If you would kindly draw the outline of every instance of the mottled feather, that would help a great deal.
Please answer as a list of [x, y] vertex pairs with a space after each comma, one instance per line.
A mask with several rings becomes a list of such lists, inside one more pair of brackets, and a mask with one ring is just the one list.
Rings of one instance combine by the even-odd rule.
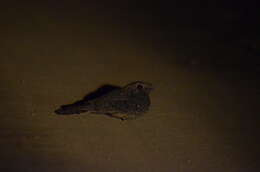
[[135, 81], [119, 89], [116, 89], [106, 94], [92, 100], [79, 101], [81, 102], [68, 105], [64, 105], [55, 111], [58, 114], [63, 114], [61, 115], [70, 114], [78, 114], [86, 112], [97, 114], [103, 114], [108, 115], [112, 117], [123, 119], [132, 119], [142, 115], [149, 110], [150, 103], [150, 99], [149, 95], [152, 89], [153, 89], [151, 84], [139, 81]]

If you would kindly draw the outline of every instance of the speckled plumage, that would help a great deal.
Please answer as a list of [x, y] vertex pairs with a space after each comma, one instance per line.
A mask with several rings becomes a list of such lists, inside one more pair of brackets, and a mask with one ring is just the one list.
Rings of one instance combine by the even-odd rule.
[[69, 105], [61, 106], [58, 110], [54, 111], [58, 114], [77, 114], [81, 113], [86, 112], [97, 114], [104, 114], [116, 118], [123, 119], [121, 120], [130, 119], [134, 119], [143, 114], [149, 110], [150, 103], [150, 99], [149, 95], [152, 89], [152, 84], [139, 81], [135, 81], [121, 88], [112, 91], [106, 94], [92, 100], [81, 101], [81, 104], [77, 103]]

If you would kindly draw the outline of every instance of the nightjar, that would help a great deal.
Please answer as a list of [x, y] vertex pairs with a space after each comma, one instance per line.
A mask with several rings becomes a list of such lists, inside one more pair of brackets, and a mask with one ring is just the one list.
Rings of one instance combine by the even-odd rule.
[[86, 112], [90, 113], [107, 115], [111, 117], [117, 118], [123, 120], [134, 119], [142, 115], [149, 110], [149, 107], [151, 103], [149, 95], [153, 89], [152, 84], [140, 81], [135, 81], [123, 87], [118, 88], [96, 98], [89, 100], [82, 100], [72, 104], [62, 106], [54, 112], [57, 114], [63, 115], [74, 114], [78, 114]]

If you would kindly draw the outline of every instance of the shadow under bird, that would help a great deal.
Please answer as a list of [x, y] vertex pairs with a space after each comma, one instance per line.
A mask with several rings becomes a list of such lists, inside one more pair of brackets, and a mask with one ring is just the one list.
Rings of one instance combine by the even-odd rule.
[[121, 119], [121, 120], [134, 119], [142, 115], [149, 110], [149, 107], [151, 103], [149, 95], [153, 89], [152, 84], [140, 81], [137, 81], [130, 83], [123, 87], [109, 87], [108, 91], [97, 91], [93, 97], [93, 93], [87, 96], [83, 99], [72, 104], [62, 105], [59, 109], [55, 110], [55, 113], [61, 115], [65, 115], [78, 114], [86, 112], [96, 114], [102, 114], [107, 115], [111, 117]]

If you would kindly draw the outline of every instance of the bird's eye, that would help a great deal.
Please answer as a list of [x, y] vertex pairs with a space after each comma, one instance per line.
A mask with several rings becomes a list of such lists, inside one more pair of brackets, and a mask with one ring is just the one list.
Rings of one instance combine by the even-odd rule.
[[143, 86], [141, 85], [137, 85], [137, 89], [143, 89]]

